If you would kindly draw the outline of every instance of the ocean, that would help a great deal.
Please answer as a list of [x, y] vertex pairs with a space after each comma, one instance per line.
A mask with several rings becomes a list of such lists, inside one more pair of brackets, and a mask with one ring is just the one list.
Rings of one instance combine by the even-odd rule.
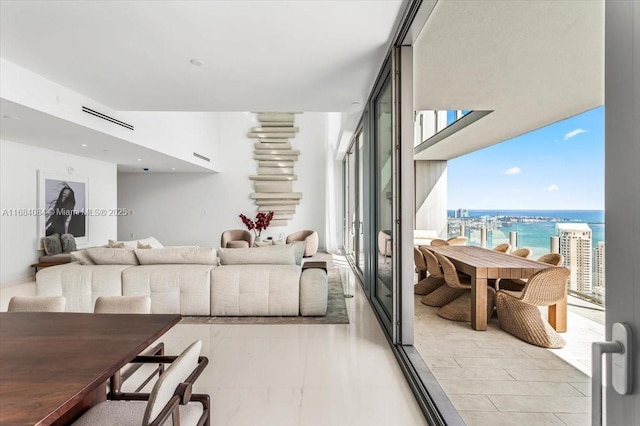
[[[524, 218], [522, 217], [540, 218], [540, 221], [524, 223], [513, 221], [509, 225], [508, 221], [504, 221], [503, 226], [487, 233], [487, 247], [492, 247], [501, 243], [508, 242], [510, 231], [518, 231], [518, 246], [532, 248], [534, 258], [549, 252], [550, 244], [550, 237], [556, 235], [555, 224], [564, 222], [587, 223], [592, 231], [592, 245], [594, 249], [598, 242], [605, 241], [604, 228], [604, 210], [468, 210], [469, 218], [479, 218], [483, 216], [495, 217]], [[480, 230], [467, 230], [466, 234], [470, 238], [469, 245], [480, 245]], [[448, 210], [448, 218], [454, 218], [455, 210]]]

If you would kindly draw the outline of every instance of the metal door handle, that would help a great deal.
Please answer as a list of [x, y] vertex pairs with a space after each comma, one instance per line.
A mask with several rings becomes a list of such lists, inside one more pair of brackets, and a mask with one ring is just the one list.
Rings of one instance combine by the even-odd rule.
[[612, 373], [611, 378], [613, 389], [618, 393], [622, 395], [630, 394], [632, 390], [632, 379], [633, 375], [632, 368], [632, 336], [631, 329], [627, 324], [621, 323], [614, 323], [612, 329], [612, 341], [602, 342], [594, 342], [592, 345], [592, 426], [597, 426], [602, 425], [602, 354], [612, 354]]

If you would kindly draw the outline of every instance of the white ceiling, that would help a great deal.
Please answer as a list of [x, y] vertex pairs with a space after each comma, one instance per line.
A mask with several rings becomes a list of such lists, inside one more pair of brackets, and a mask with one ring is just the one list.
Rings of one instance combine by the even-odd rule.
[[439, 0], [414, 47], [414, 62], [415, 106], [417, 110], [441, 110], [454, 109], [493, 110], [493, 112], [462, 130], [417, 154], [415, 159], [449, 159], [513, 137], [604, 104], [604, 0], [528, 1], [524, 0], [492, 1]]
[[[392, 31], [407, 0], [341, 1], [2, 1], [0, 12], [0, 51], [4, 58], [117, 110], [216, 111], [349, 111], [353, 102], [364, 103], [383, 60]], [[199, 59], [206, 63], [201, 67], [192, 66], [190, 59]]]

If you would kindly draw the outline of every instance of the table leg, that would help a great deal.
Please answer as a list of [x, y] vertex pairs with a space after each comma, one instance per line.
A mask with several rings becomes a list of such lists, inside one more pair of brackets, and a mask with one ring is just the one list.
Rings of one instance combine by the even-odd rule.
[[474, 330], [483, 331], [487, 329], [487, 278], [480, 278], [476, 277], [472, 279], [471, 296], [471, 326]]
[[548, 320], [551, 326], [558, 332], [567, 332], [567, 293], [565, 289], [565, 293], [563, 299], [556, 304], [549, 306], [548, 311]]

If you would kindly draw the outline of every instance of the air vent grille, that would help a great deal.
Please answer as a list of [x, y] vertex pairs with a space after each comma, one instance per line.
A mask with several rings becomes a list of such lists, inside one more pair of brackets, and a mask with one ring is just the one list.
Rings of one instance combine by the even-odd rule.
[[210, 159], [202, 155], [195, 152], [193, 152], [193, 156], [206, 161], [209, 162], [210, 162]]
[[113, 123], [126, 128], [133, 131], [134, 130], [134, 126], [121, 121], [89, 108], [82, 106], [82, 111], [102, 119]]

